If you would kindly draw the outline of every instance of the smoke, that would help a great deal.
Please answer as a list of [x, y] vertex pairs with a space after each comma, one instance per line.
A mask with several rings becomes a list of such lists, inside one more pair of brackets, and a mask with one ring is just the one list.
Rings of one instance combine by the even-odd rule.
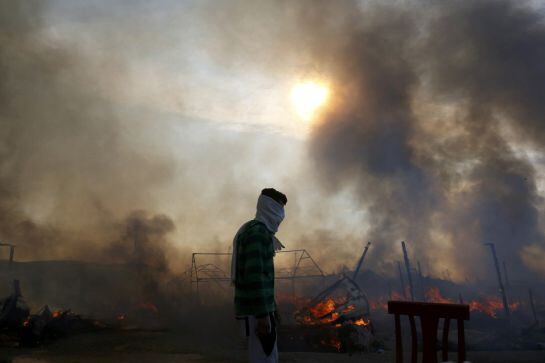
[[[195, 22], [195, 16], [159, 6], [147, 8], [145, 3], [122, 4], [75, 2], [2, 2], [2, 23], [0, 27], [0, 200], [0, 240], [17, 245], [15, 259], [19, 261], [30, 260], [66, 259], [99, 262], [135, 262], [176, 273], [186, 270], [191, 264], [190, 251], [226, 251], [238, 226], [253, 216], [256, 197], [263, 187], [272, 185], [289, 192], [294, 174], [278, 173], [301, 147], [301, 143], [266, 130], [243, 129], [219, 120], [208, 120], [186, 115], [184, 105], [190, 89], [198, 89], [192, 97], [206, 100], [208, 109], [215, 108], [213, 92], [188, 76], [186, 61], [194, 49], [182, 42], [190, 37], [176, 32]], [[165, 19], [180, 26], [165, 32]], [[140, 230], [136, 237], [141, 243], [134, 244], [134, 225]], [[172, 57], [174, 46], [182, 55]]]
[[[545, 29], [542, 13], [524, 2], [506, 1], [456, 2], [297, 1], [242, 1], [203, 2], [171, 10], [166, 2], [161, 17], [143, 4], [97, 6], [100, 22], [81, 25], [89, 35], [63, 39], [48, 14], [50, 3], [1, 1], [0, 56], [0, 238], [17, 244], [16, 259], [72, 258], [113, 262], [135, 261], [161, 269], [186, 268], [177, 259], [189, 247], [211, 252], [225, 250], [238, 226], [251, 216], [258, 190], [271, 185], [289, 194], [288, 216], [279, 235], [290, 247], [307, 248], [326, 270], [358, 261], [362, 239], [374, 241], [367, 260], [376, 270], [391, 273], [400, 256], [399, 242], [406, 239], [411, 254], [438, 275], [447, 267], [458, 280], [491, 274], [491, 258], [483, 243], [493, 242], [517, 279], [540, 269], [534, 256], [545, 252], [541, 196], [536, 187], [541, 166], [535, 162], [544, 151], [545, 106], [539, 101], [545, 86]], [[226, 119], [235, 119], [259, 101], [250, 91], [241, 107], [230, 103], [239, 90], [208, 87], [198, 74], [205, 69], [221, 81], [229, 74], [262, 73], [274, 78], [317, 76], [327, 80], [333, 93], [329, 104], [315, 124], [306, 145], [257, 125], [255, 129], [180, 117], [187, 110], [220, 115]], [[208, 61], [193, 69], [186, 63], [197, 53]], [[170, 67], [183, 70], [181, 79], [172, 80]], [[174, 61], [156, 65], [156, 53]]]
[[167, 255], [174, 252], [172, 247], [168, 243], [166, 238], [170, 232], [174, 230], [174, 222], [168, 217], [164, 215], [156, 215], [151, 217], [144, 211], [134, 211], [129, 215], [121, 226], [123, 231], [121, 238], [109, 244], [109, 253], [112, 261], [121, 262], [132, 261], [138, 265], [143, 265], [156, 271], [165, 272], [169, 270], [167, 260]]
[[[432, 2], [414, 1], [389, 3], [369, 1], [252, 2], [240, 1], [232, 3], [210, 17], [221, 28], [230, 31], [213, 44], [229, 44], [229, 49], [213, 47], [215, 56], [230, 67], [242, 55], [252, 64], [274, 74], [285, 72], [297, 60], [328, 81], [333, 93], [330, 103], [313, 129], [309, 143], [310, 156], [326, 191], [331, 195], [354, 189], [354, 202], [366, 211], [362, 224], [368, 226], [364, 238], [375, 242], [370, 256], [372, 267], [390, 273], [392, 260], [401, 259], [399, 242], [407, 239], [412, 256], [427, 262], [438, 276], [448, 268], [458, 280], [492, 275], [492, 260], [483, 243], [495, 243], [500, 257], [508, 260], [515, 278], [525, 279], [531, 271], [537, 272], [532, 254], [545, 248], [544, 232], [539, 211], [544, 199], [537, 191], [538, 178], [536, 157], [544, 152], [545, 110], [541, 98], [545, 86], [545, 26], [543, 13], [529, 2], [501, 1], [464, 2], [452, 1]], [[317, 250], [325, 241], [308, 242], [311, 232], [301, 238], [307, 247]], [[356, 248], [345, 249], [355, 256], [361, 252]], [[256, 29], [251, 35], [244, 35], [250, 29]], [[362, 236], [352, 236], [356, 242]]]
[[348, 179], [357, 180], [360, 201], [369, 208], [371, 229], [368, 237], [383, 246], [374, 258], [391, 260], [393, 241], [408, 240], [417, 257], [431, 259], [436, 269], [451, 267], [461, 279], [464, 273], [486, 274], [491, 260], [482, 243], [495, 243], [501, 255], [516, 266], [517, 279], [529, 271], [521, 259], [521, 251], [530, 246], [543, 246], [544, 236], [539, 224], [538, 206], [543, 202], [536, 189], [536, 173], [527, 156], [517, 152], [517, 148], [529, 147], [543, 153], [545, 110], [539, 96], [544, 93], [545, 27], [542, 15], [523, 3], [506, 1], [454, 2], [429, 4], [415, 3], [405, 7], [391, 7], [386, 11], [369, 5], [362, 13], [358, 24], [347, 24], [346, 32], [350, 40], [335, 56], [336, 81], [342, 100], [328, 110], [312, 135], [311, 150], [332, 190]]
[[44, 14], [47, 6], [42, 2], [19, 2], [1, 1], [0, 56], [0, 127], [2, 131], [0, 139], [0, 227], [2, 239], [17, 244], [16, 258], [25, 259], [39, 256], [44, 259], [88, 256], [106, 262], [111, 260], [106, 241], [116, 239], [123, 219], [141, 205], [146, 208], [153, 208], [153, 202], [142, 192], [160, 184], [169, 178], [171, 167], [168, 158], [148, 158], [149, 150], [139, 153], [133, 140], [128, 140], [127, 133], [132, 130], [123, 123], [131, 117], [116, 105], [114, 96], [127, 78], [124, 62], [114, 53], [103, 59], [99, 57], [87, 57], [77, 44], [61, 47], [44, 36]]

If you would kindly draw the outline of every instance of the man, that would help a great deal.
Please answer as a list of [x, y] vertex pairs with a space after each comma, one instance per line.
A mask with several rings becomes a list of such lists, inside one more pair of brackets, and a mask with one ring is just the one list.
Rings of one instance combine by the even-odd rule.
[[237, 319], [243, 321], [248, 342], [249, 357], [250, 363], [273, 363], [278, 362], [278, 358], [275, 314], [276, 306], [274, 295], [274, 269], [273, 258], [276, 251], [284, 247], [274, 236], [285, 216], [284, 207], [287, 203], [287, 196], [272, 188], [263, 189], [258, 199], [255, 219], [245, 223], [239, 230], [234, 238], [231, 269], [231, 278], [235, 288], [235, 312]]

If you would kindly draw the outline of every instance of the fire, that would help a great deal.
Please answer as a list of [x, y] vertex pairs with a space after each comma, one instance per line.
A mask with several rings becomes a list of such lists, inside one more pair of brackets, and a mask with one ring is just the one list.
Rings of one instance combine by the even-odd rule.
[[454, 301], [448, 298], [442, 296], [438, 287], [431, 287], [425, 294], [426, 300], [431, 302], [442, 303], [454, 303]]
[[370, 324], [370, 321], [367, 320], [363, 318], [361, 318], [354, 321], [354, 325], [361, 326], [366, 326]]
[[[352, 304], [345, 306], [346, 301], [342, 299], [336, 300], [330, 297], [322, 301], [321, 301], [314, 306], [309, 308], [310, 314], [303, 317], [301, 322], [306, 325], [315, 325], [332, 323], [336, 321], [343, 315], [348, 314], [356, 309], [356, 305]], [[366, 326], [370, 324], [370, 321], [363, 317], [358, 316], [344, 321], [343, 323], [338, 323], [334, 325], [335, 328], [339, 328], [343, 326], [343, 324], [351, 324], [359, 326]], [[340, 312], [339, 309], [343, 309]]]
[[[469, 301], [470, 310], [473, 311], [481, 312], [493, 318], [497, 318], [498, 312], [503, 310], [503, 303], [499, 297], [483, 297], [480, 301], [476, 300]], [[517, 310], [521, 304], [519, 302], [516, 302], [509, 304], [510, 310]]]
[[343, 297], [336, 297], [330, 296], [320, 301], [313, 306], [309, 307], [304, 310], [304, 314], [297, 317], [299, 323], [310, 326], [319, 327], [323, 333], [319, 341], [322, 346], [330, 348], [333, 347], [337, 352], [345, 351], [347, 346], [352, 346], [346, 341], [351, 341], [361, 334], [373, 333], [372, 322], [365, 316], [363, 311], [358, 310], [358, 305], [350, 300], [349, 296]]
[[351, 304], [345, 307], [340, 312], [336, 310], [341, 307], [346, 301], [342, 299], [338, 299], [337, 301], [330, 297], [322, 301], [321, 301], [314, 306], [309, 308], [310, 316], [306, 316], [302, 319], [304, 323], [310, 325], [321, 324], [325, 324], [330, 323], [335, 321], [339, 318], [341, 314], [346, 314], [356, 309], [355, 305]]
[[[503, 310], [503, 304], [502, 300], [498, 297], [489, 297], [483, 297], [477, 300], [472, 300], [468, 302], [469, 307], [471, 312], [480, 312], [485, 314], [493, 318], [497, 318], [499, 312]], [[438, 287], [431, 287], [425, 294], [427, 301], [439, 303], [455, 303], [455, 301], [451, 299], [443, 297]], [[508, 305], [511, 310], [517, 310], [520, 306], [520, 302], [515, 302]]]
[[57, 318], [61, 316], [61, 311], [57, 310], [52, 313], [52, 318]]
[[329, 318], [326, 317], [322, 319], [321, 320], [322, 323], [327, 323], [332, 322], [338, 319], [339, 318], [339, 314], [336, 312], [333, 313], [332, 312]]
[[[320, 320], [321, 323], [328, 323], [334, 321], [338, 318], [339, 314], [334, 312], [336, 308], [336, 304], [332, 297], [320, 302], [313, 307], [309, 309], [311, 313], [313, 318]], [[313, 320], [310, 317], [309, 320]]]

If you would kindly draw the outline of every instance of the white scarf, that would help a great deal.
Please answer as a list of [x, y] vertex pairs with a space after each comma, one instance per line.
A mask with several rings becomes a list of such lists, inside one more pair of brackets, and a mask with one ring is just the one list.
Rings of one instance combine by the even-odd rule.
[[[283, 220], [285, 216], [284, 206], [280, 203], [269, 197], [264, 195], [260, 195], [257, 203], [255, 220], [259, 221], [265, 224], [266, 228], [273, 233], [274, 252], [278, 251], [285, 247], [274, 235], [277, 231], [280, 224]], [[234, 285], [236, 278], [236, 270], [237, 242], [238, 237], [242, 229], [242, 226], [237, 232], [233, 240], [231, 267], [231, 281]]]
[[270, 232], [274, 234], [276, 233], [280, 224], [283, 220], [285, 216], [284, 206], [280, 203], [276, 201], [272, 198], [264, 195], [260, 195], [258, 199], [256, 210], [256, 214], [255, 219], [265, 224], [265, 225]]

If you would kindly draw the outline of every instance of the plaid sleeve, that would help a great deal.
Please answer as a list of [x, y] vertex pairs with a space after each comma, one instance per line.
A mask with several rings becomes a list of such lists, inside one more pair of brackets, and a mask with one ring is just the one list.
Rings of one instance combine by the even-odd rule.
[[274, 288], [274, 272], [273, 257], [272, 236], [261, 223], [259, 223], [249, 228], [247, 232], [240, 238], [237, 257], [237, 282], [235, 288], [235, 308], [237, 315], [263, 315], [275, 311]]

